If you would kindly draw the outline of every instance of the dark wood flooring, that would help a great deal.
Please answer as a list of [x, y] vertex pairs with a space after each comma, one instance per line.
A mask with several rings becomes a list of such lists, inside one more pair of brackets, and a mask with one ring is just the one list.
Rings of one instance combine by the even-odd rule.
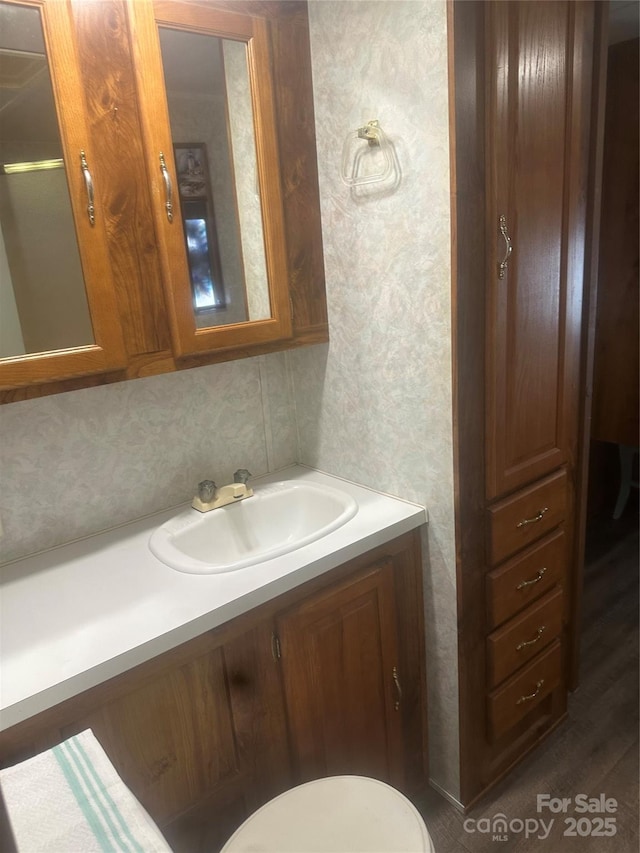
[[[437, 853], [483, 853], [489, 851], [560, 853], [637, 853], [640, 849], [638, 797], [639, 744], [638, 731], [639, 690], [638, 685], [638, 500], [631, 502], [618, 522], [603, 517], [593, 520], [588, 534], [583, 605], [580, 687], [569, 699], [569, 718], [544, 743], [465, 816], [430, 788], [416, 804], [425, 817]], [[565, 817], [588, 818], [575, 831], [596, 828], [595, 813], [576, 814], [573, 803], [578, 793], [597, 798], [601, 793], [617, 801], [617, 810], [613, 815], [616, 834], [610, 837], [566, 836]], [[508, 832], [508, 840], [494, 841], [491, 833], [465, 831], [465, 819], [474, 821], [466, 827], [483, 826], [474, 822], [501, 813], [510, 820], [556, 819], [544, 841], [535, 833], [527, 839], [524, 831]], [[566, 814], [537, 813], [537, 794], [542, 793], [573, 800]]]

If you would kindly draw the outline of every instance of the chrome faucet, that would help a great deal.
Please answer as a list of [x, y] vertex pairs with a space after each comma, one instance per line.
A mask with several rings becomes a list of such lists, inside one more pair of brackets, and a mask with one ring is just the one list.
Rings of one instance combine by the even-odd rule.
[[198, 494], [193, 498], [192, 507], [201, 512], [206, 512], [253, 496], [253, 490], [247, 486], [247, 482], [251, 475], [247, 469], [240, 469], [234, 473], [234, 482], [218, 488], [213, 480], [203, 480], [198, 485]]

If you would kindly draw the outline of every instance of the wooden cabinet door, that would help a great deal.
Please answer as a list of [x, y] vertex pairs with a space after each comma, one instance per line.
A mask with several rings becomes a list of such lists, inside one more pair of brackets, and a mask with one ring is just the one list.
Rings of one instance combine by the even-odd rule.
[[0, 71], [9, 88], [3, 85], [2, 118], [0, 133], [0, 226], [2, 230], [0, 309], [3, 319], [0, 353], [0, 390], [124, 368], [126, 360], [108, 253], [104, 210], [99, 206], [100, 188], [110, 177], [97, 163], [89, 133], [82, 77], [79, 69], [74, 30], [68, 4], [54, 0], [1, 0], [0, 9], [3, 54]]
[[553, 470], [570, 459], [578, 400], [579, 348], [584, 257], [586, 163], [585, 152], [590, 74], [586, 60], [586, 4], [567, 2], [498, 2], [487, 4], [487, 239], [488, 243], [486, 485], [489, 500], [513, 490]]
[[354, 774], [376, 777], [400, 785], [402, 780], [400, 692], [395, 617], [393, 563], [385, 561], [305, 600], [284, 613], [277, 619], [291, 743], [300, 781], [329, 775]]
[[128, 0], [129, 27], [160, 257], [166, 286], [174, 354], [179, 357], [288, 339], [292, 336], [286, 245], [269, 28], [264, 18], [177, 0]]
[[[121, 776], [159, 825], [163, 827], [204, 799], [223, 784], [232, 784], [239, 772], [238, 759], [234, 741], [233, 720], [222, 649], [214, 648], [142, 681], [140, 685], [62, 729], [61, 733], [65, 738], [86, 728], [91, 728]], [[205, 641], [194, 645], [205, 646]]]
[[[273, 657], [271, 644], [273, 628], [271, 619], [261, 619], [252, 627], [229, 639], [211, 655], [214, 661], [222, 660], [223, 677], [215, 683], [216, 696], [223, 707], [227, 707], [228, 717], [219, 712], [221, 723], [211, 716], [210, 724], [221, 729], [222, 754], [233, 754], [233, 770], [224, 777], [220, 774], [198, 800], [192, 800], [187, 810], [162, 829], [172, 849], [182, 851], [218, 850], [248, 816], [269, 800], [293, 785], [287, 735], [286, 716], [278, 663]], [[205, 750], [196, 750], [195, 755], [186, 754], [186, 766], [215, 763]], [[190, 699], [197, 707], [201, 698], [196, 694]], [[202, 695], [206, 695], [206, 684], [201, 687]]]

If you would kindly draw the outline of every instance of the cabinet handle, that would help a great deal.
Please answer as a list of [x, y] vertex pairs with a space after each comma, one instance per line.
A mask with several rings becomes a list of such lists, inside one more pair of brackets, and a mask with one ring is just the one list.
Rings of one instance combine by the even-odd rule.
[[281, 650], [281, 646], [279, 638], [277, 634], [272, 633], [271, 642], [271, 648], [273, 660], [276, 662], [280, 660], [282, 656]]
[[80, 154], [81, 168], [85, 183], [87, 198], [87, 214], [91, 226], [95, 226], [94, 188], [92, 178], [86, 158], [85, 151], [81, 149]]
[[505, 254], [502, 261], [499, 264], [499, 273], [498, 275], [499, 279], [503, 279], [507, 268], [508, 261], [512, 253], [513, 249], [511, 238], [509, 236], [507, 226], [506, 217], [502, 214], [499, 218], [499, 224], [500, 232], [505, 242]]
[[544, 567], [538, 570], [536, 577], [529, 580], [523, 581], [517, 585], [516, 590], [520, 590], [529, 586], [537, 583], [541, 580], [547, 569]]
[[536, 697], [539, 693], [541, 689], [544, 684], [544, 679], [541, 679], [537, 682], [535, 691], [531, 694], [521, 696], [516, 702], [517, 706], [523, 703], [531, 700]]
[[544, 507], [538, 511], [536, 515], [532, 518], [524, 519], [517, 523], [517, 528], [521, 528], [529, 524], [539, 522], [548, 511], [549, 507]]
[[392, 675], [395, 686], [397, 693], [397, 698], [394, 705], [394, 710], [397, 711], [399, 710], [402, 697], [402, 690], [397, 670], [398, 669], [394, 666], [392, 670]]
[[516, 650], [519, 651], [526, 647], [530, 646], [538, 642], [546, 628], [546, 626], [542, 624], [537, 630], [536, 634], [532, 640], [526, 641], [522, 641], [516, 646]]
[[160, 152], [159, 157], [160, 163], [160, 167], [165, 187], [165, 208], [168, 220], [171, 224], [173, 221], [173, 192], [171, 179], [165, 160], [164, 153]]

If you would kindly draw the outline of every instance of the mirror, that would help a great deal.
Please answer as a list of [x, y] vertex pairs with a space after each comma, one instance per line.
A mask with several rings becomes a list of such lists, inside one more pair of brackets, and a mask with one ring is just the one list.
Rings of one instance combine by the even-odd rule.
[[269, 294], [247, 49], [246, 42], [160, 26], [159, 34], [180, 209], [186, 247], [196, 329], [267, 319], [272, 316]]
[[127, 8], [139, 106], [161, 268], [166, 296], [174, 357], [180, 359], [203, 353], [260, 346], [291, 338], [293, 328], [285, 222], [270, 27], [266, 18], [219, 8], [215, 4], [157, 0], [128, 0]]
[[0, 359], [93, 344], [95, 340], [91, 322], [71, 205], [51, 78], [39, 8], [0, 3]]
[[284, 341], [292, 336], [291, 302], [276, 105], [278, 93], [274, 84], [270, 25], [268, 19], [245, 13], [216, 8], [217, 4], [156, 0], [126, 0], [140, 118], [163, 283], [166, 294], [173, 354], [178, 359], [209, 352], [236, 350]]

